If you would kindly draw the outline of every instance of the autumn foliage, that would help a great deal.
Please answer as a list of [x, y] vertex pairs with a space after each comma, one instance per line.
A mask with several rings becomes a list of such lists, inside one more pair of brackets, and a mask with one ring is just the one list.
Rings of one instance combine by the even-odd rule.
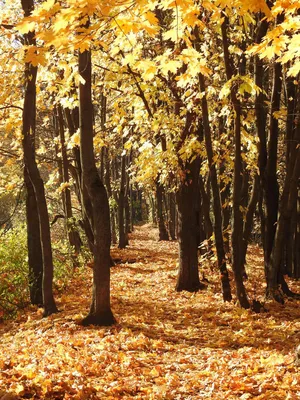
[[0, 1], [0, 327], [2, 335], [0, 345], [0, 398], [99, 399], [131, 398], [150, 399], [296, 399], [300, 397], [298, 363], [294, 360], [297, 344], [300, 265], [300, 5], [298, 0], [109, 0]]

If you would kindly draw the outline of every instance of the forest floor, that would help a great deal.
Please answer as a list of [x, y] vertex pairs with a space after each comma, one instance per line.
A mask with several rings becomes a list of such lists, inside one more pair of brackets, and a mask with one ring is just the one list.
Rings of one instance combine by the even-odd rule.
[[[65, 292], [56, 295], [60, 313], [41, 319], [41, 310], [30, 307], [17, 320], [0, 324], [0, 390], [15, 394], [21, 399], [220, 399], [300, 399], [300, 368], [294, 365], [294, 354], [300, 338], [300, 309], [298, 301], [286, 301], [285, 305], [266, 303], [267, 312], [257, 314], [249, 310], [241, 310], [236, 303], [224, 303], [222, 299], [218, 271], [207, 263], [201, 263], [200, 272], [208, 280], [206, 289], [194, 294], [174, 291], [177, 273], [177, 242], [157, 242], [157, 229], [148, 224], [136, 228], [130, 239], [130, 246], [124, 250], [112, 249], [113, 258], [120, 258], [121, 263], [112, 268], [112, 308], [117, 321], [116, 325], [108, 328], [79, 326], [79, 321], [87, 314], [91, 297], [91, 268], [76, 274]], [[261, 249], [253, 245], [249, 250], [248, 265], [249, 280], [246, 284], [250, 298], [262, 299], [264, 287]], [[300, 291], [300, 282], [290, 282], [291, 289]]]

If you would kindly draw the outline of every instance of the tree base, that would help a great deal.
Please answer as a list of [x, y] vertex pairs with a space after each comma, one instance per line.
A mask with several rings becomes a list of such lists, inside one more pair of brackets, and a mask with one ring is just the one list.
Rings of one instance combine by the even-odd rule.
[[42, 316], [44, 318], [56, 313], [57, 313], [61, 312], [56, 308], [58, 307], [54, 306], [50, 308], [45, 308], [43, 313]]
[[264, 304], [257, 300], [253, 299], [252, 305], [251, 306], [251, 310], [256, 313], [260, 313], [267, 312], [269, 311], [264, 307]]
[[207, 288], [207, 285], [204, 284], [200, 282], [200, 283], [194, 286], [188, 287], [183, 286], [179, 284], [178, 286], [177, 284], [175, 289], [177, 292], [186, 291], [192, 293], [199, 292], [197, 291], [203, 290]]
[[223, 301], [226, 302], [231, 302], [232, 298], [230, 283], [228, 277], [228, 273], [221, 275], [221, 281], [222, 289]]
[[298, 300], [300, 299], [300, 295], [297, 293], [291, 291], [288, 286], [287, 282], [285, 280], [284, 276], [282, 275], [280, 279], [280, 286], [283, 293], [285, 295], [289, 298], [295, 299]]
[[81, 322], [82, 327], [83, 326], [88, 326], [92, 325], [99, 326], [110, 326], [116, 323], [116, 320], [113, 315], [111, 311], [106, 311], [108, 312], [104, 312], [99, 315], [92, 314], [88, 314]]
[[231, 302], [232, 300], [232, 296], [230, 288], [228, 290], [227, 287], [225, 291], [223, 288], [223, 301], [226, 302]]
[[243, 297], [239, 297], [238, 299], [241, 307], [244, 309], [250, 309], [250, 304], [247, 298]]
[[268, 289], [266, 294], [266, 298], [270, 300], [274, 300], [279, 303], [283, 305], [284, 303], [284, 299], [283, 295], [279, 289]]

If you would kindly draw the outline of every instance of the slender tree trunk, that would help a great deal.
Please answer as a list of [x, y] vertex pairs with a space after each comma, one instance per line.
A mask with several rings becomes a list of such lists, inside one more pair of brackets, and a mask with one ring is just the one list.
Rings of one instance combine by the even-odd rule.
[[[213, 159], [213, 152], [209, 119], [209, 115], [207, 102], [205, 94], [203, 95], [201, 100], [203, 125], [205, 141], [206, 151], [208, 160], [210, 175], [210, 179], [213, 196], [214, 222], [214, 228], [216, 247], [217, 253], [218, 265], [221, 277], [222, 291], [224, 301], [229, 301], [232, 299], [228, 273], [226, 263], [226, 259], [224, 247], [223, 234], [222, 213], [221, 202], [216, 169]], [[204, 77], [201, 73], [199, 77], [201, 93], [205, 93], [205, 84]]]
[[[22, 121], [23, 123], [22, 131], [23, 137], [22, 143], [24, 156], [24, 165], [33, 188], [36, 200], [39, 219], [40, 233], [43, 262], [43, 294], [44, 316], [47, 316], [58, 311], [54, 300], [52, 288], [53, 276], [53, 266], [51, 242], [49, 218], [48, 213], [43, 182], [38, 169], [35, 158], [35, 139], [36, 117], [36, 86], [37, 68], [29, 63], [25, 63], [25, 92]], [[33, 0], [22, 0], [22, 6], [25, 17], [30, 15], [34, 9], [34, 4]], [[35, 32], [28, 32], [24, 37], [26, 46], [35, 45]]]
[[163, 210], [163, 195], [164, 189], [158, 178], [156, 182], [156, 202], [157, 218], [159, 233], [159, 241], [164, 240], [168, 241], [169, 239], [168, 233], [166, 227], [164, 215]]
[[[82, 220], [81, 225], [86, 235], [87, 240], [90, 251], [93, 253], [94, 235], [92, 229], [92, 208], [90, 199], [88, 195], [86, 187], [82, 185], [82, 171], [80, 158], [80, 150], [78, 146], [73, 147], [74, 167], [70, 162], [69, 166], [70, 172], [74, 180], [76, 194], [81, 207]], [[69, 109], [65, 109], [65, 113], [68, 127], [71, 137], [79, 128], [79, 109], [77, 106], [71, 113]]]
[[[91, 308], [89, 313], [82, 322], [83, 325], [109, 325], [114, 324], [115, 320], [110, 307], [110, 263], [111, 265], [110, 253], [111, 233], [110, 228], [109, 205], [106, 190], [99, 176], [95, 162], [93, 144], [93, 111], [91, 81], [92, 74], [91, 52], [86, 50], [79, 54], [79, 72], [85, 83], [79, 83], [79, 110], [80, 132], [81, 165], [82, 171], [82, 186], [86, 186], [91, 202], [92, 207], [94, 240], [93, 249], [94, 260], [93, 275], [93, 292]], [[89, 27], [89, 20], [84, 27]]]
[[[260, 186], [259, 189], [259, 211], [261, 226], [261, 238], [265, 255], [265, 247], [266, 241], [265, 237], [266, 231], [266, 217], [264, 207], [263, 208], [266, 190], [266, 176], [265, 174], [267, 162], [267, 141], [266, 136], [267, 116], [266, 97], [264, 89], [265, 72], [264, 65], [264, 61], [259, 58], [259, 56], [255, 56], [254, 65], [254, 76], [255, 84], [262, 90], [256, 94], [255, 103], [255, 117], [258, 139], [259, 137], [258, 148], [258, 157], [259, 179]], [[258, 22], [258, 26], [255, 40], [258, 45], [260, 43], [267, 32], [269, 23], [266, 18], [265, 18]]]
[[168, 193], [169, 213], [169, 217], [168, 226], [171, 239], [174, 240], [176, 239], [176, 199], [174, 193]]
[[[105, 177], [104, 175], [106, 190], [107, 190], [108, 198], [112, 201], [114, 200], [112, 192], [111, 181], [111, 174], [110, 157], [109, 150], [107, 147], [105, 154]], [[111, 232], [112, 244], [116, 244], [117, 242], [116, 228], [115, 219], [115, 208], [113, 204], [112, 204], [110, 208]]]
[[254, 180], [252, 191], [250, 199], [248, 206], [244, 223], [243, 232], [242, 248], [241, 252], [242, 264], [244, 266], [246, 262], [246, 257], [248, 245], [252, 229], [253, 224], [253, 220], [256, 207], [259, 198], [260, 184], [260, 180], [258, 175], [255, 175]]
[[208, 256], [210, 256], [212, 252], [212, 242], [211, 238], [213, 233], [213, 225], [211, 221], [210, 214], [210, 206], [209, 197], [206, 192], [205, 189], [203, 180], [201, 176], [199, 176], [199, 184], [201, 199], [201, 213], [203, 214], [205, 238], [206, 239], [208, 244], [207, 247]]
[[121, 163], [121, 170], [120, 189], [118, 199], [118, 211], [119, 233], [119, 243], [118, 247], [123, 250], [126, 246], [125, 221], [124, 217], [125, 211], [125, 195], [126, 173], [126, 156], [122, 154]]
[[270, 125], [268, 143], [268, 157], [266, 169], [266, 215], [265, 256], [266, 265], [270, 265], [269, 261], [272, 250], [276, 230], [279, 196], [279, 190], [277, 178], [277, 162], [278, 140], [279, 131], [278, 120], [274, 116], [274, 112], [279, 111], [280, 107], [280, 98], [282, 83], [281, 79], [282, 77], [282, 68], [279, 63], [274, 64], [273, 87], [271, 99]]
[[34, 189], [28, 175], [27, 169], [24, 167], [24, 179], [26, 190], [26, 214], [27, 236], [28, 257], [29, 273], [29, 287], [31, 304], [40, 306], [43, 305], [43, 293], [42, 289], [43, 275], [43, 264], [41, 244], [40, 234], [39, 219]]
[[[124, 202], [125, 220], [125, 242], [127, 246], [129, 243], [129, 233], [131, 233], [131, 224], [130, 205], [129, 199], [130, 189], [130, 180], [129, 176], [128, 171], [126, 171], [126, 175], [125, 194]], [[129, 167], [130, 163], [131, 156], [127, 157], [126, 158], [126, 163]]]
[[[240, 305], [244, 308], [249, 308], [250, 306], [243, 282], [242, 271], [242, 256], [241, 252], [242, 244], [243, 222], [243, 218], [240, 207], [241, 206], [242, 184], [241, 176], [242, 172], [241, 143], [241, 106], [236, 94], [236, 89], [233, 85], [231, 89], [231, 102], [235, 112], [234, 125], [234, 137], [235, 141], [234, 156], [233, 198], [233, 212], [232, 235], [232, 267], [234, 272], [237, 295]], [[224, 15], [224, 20], [221, 27], [222, 33], [224, 56], [225, 66], [227, 79], [230, 80], [234, 74], [232, 61], [230, 57], [227, 33], [228, 25], [228, 17]]]
[[283, 296], [279, 293], [278, 288], [279, 282], [281, 282], [280, 271], [282, 261], [285, 229], [286, 224], [290, 219], [297, 200], [297, 186], [300, 175], [300, 148], [298, 147], [295, 152], [290, 161], [287, 174], [284, 185], [283, 193], [281, 198], [278, 222], [272, 251], [270, 256], [269, 263], [267, 281], [267, 296], [273, 298], [283, 304]]
[[267, 296], [283, 303], [282, 293], [279, 292], [278, 288], [280, 284], [284, 293], [288, 295], [294, 295], [288, 288], [283, 276], [283, 266], [284, 246], [286, 242], [286, 233], [291, 224], [292, 217], [295, 213], [297, 205], [298, 188], [300, 173], [300, 149], [299, 145], [300, 139], [300, 123], [299, 120], [292, 135], [289, 150], [287, 171], [280, 203], [277, 225], [271, 253], [268, 260], [267, 271]]
[[61, 156], [62, 178], [63, 182], [66, 186], [62, 193], [62, 198], [66, 222], [66, 226], [70, 245], [74, 248], [75, 254], [73, 254], [74, 260], [74, 265], [77, 265], [76, 259], [76, 255], [78, 255], [81, 249], [82, 243], [79, 234], [74, 225], [72, 207], [71, 197], [71, 193], [69, 185], [69, 165], [66, 148], [65, 137], [64, 123], [63, 118], [63, 114], [60, 104], [57, 108], [58, 118], [59, 134], [60, 138], [61, 152]]

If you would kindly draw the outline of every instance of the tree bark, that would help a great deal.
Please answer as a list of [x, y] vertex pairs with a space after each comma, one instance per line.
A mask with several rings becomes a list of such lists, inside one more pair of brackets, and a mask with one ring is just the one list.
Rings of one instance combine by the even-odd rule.
[[73, 249], [75, 254], [73, 254], [74, 260], [74, 265], [77, 265], [75, 258], [79, 253], [81, 249], [82, 243], [78, 232], [75, 228], [74, 225], [72, 207], [71, 197], [71, 193], [69, 185], [69, 163], [66, 149], [65, 136], [64, 122], [63, 118], [63, 114], [60, 104], [57, 107], [57, 113], [61, 151], [61, 159], [62, 179], [62, 183], [65, 183], [67, 186], [63, 189], [62, 194], [62, 199], [65, 217], [65, 221], [69, 242]]
[[[36, 87], [37, 67], [29, 63], [25, 63], [25, 93], [22, 120], [22, 132], [23, 138], [22, 142], [24, 157], [24, 166], [26, 170], [34, 191], [38, 212], [43, 263], [43, 301], [44, 311], [43, 315], [47, 316], [58, 311], [55, 302], [52, 289], [53, 277], [53, 264], [51, 243], [50, 226], [44, 188], [44, 184], [41, 178], [35, 159], [35, 139], [36, 117]], [[33, 0], [22, 0], [22, 6], [25, 17], [30, 16], [34, 9], [34, 4]], [[28, 32], [24, 37], [26, 46], [35, 45], [35, 32]]]
[[124, 216], [125, 212], [125, 195], [126, 173], [126, 156], [122, 154], [121, 161], [121, 168], [120, 187], [118, 199], [118, 211], [119, 233], [119, 242], [118, 246], [120, 249], [124, 249], [127, 245], [126, 241], [125, 226], [125, 220]]
[[196, 200], [197, 198], [197, 192], [199, 191], [198, 180], [200, 166], [199, 159], [197, 159], [186, 165], [186, 174], [185, 178], [176, 194], [177, 199], [178, 217], [179, 260], [179, 269], [176, 287], [176, 291], [181, 291], [185, 290], [191, 292], [195, 292], [204, 287], [200, 282], [198, 268], [198, 245], [197, 241], [198, 233], [198, 217]]
[[[80, 139], [82, 178], [81, 184], [86, 187], [91, 203], [92, 207], [94, 242], [93, 245], [94, 265], [93, 270], [93, 291], [91, 308], [89, 313], [82, 322], [83, 325], [109, 325], [114, 324], [115, 320], [110, 307], [110, 247], [111, 239], [109, 209], [109, 205], [106, 190], [99, 176], [95, 162], [93, 144], [93, 111], [91, 81], [92, 74], [91, 51], [86, 50], [79, 54], [79, 72], [85, 83], [79, 83], [79, 110], [80, 132]], [[89, 27], [89, 21], [86, 22], [85, 28]]]
[[156, 190], [156, 200], [157, 220], [159, 232], [159, 241], [164, 241], [162, 240], [168, 241], [169, 237], [166, 226], [165, 221], [163, 210], [163, 195], [164, 189], [162, 185], [159, 181], [159, 177], [158, 177], [155, 184]]
[[223, 232], [222, 209], [216, 169], [213, 159], [213, 152], [209, 119], [209, 115], [207, 102], [205, 92], [205, 84], [204, 77], [202, 74], [199, 75], [200, 89], [203, 94], [201, 101], [203, 125], [205, 141], [205, 144], [208, 161], [210, 175], [210, 179], [213, 196], [214, 224], [215, 241], [216, 245], [218, 263], [218, 267], [220, 272], [221, 278], [222, 292], [224, 301], [229, 301], [232, 299], [230, 286], [228, 273], [226, 263], [226, 259], [224, 247]]
[[[242, 172], [241, 143], [241, 107], [240, 102], [237, 97], [236, 86], [231, 86], [231, 102], [235, 113], [234, 124], [234, 137], [235, 141], [234, 154], [234, 166], [233, 189], [233, 207], [232, 240], [232, 266], [234, 273], [237, 295], [240, 305], [244, 308], [249, 308], [250, 306], [243, 282], [242, 271], [242, 257], [241, 253], [242, 243], [242, 238], [243, 218], [240, 207], [241, 206], [242, 184], [241, 176]], [[224, 20], [221, 26], [223, 43], [224, 57], [225, 66], [227, 79], [230, 80], [234, 74], [234, 69], [229, 51], [229, 46], [227, 33], [228, 25], [228, 17], [224, 15]]]
[[33, 187], [28, 175], [27, 169], [24, 167], [24, 179], [26, 190], [26, 215], [27, 237], [28, 256], [29, 274], [29, 288], [31, 304], [41, 306], [43, 305], [43, 292], [42, 288], [43, 276], [43, 262], [41, 244], [39, 221], [36, 199]]

